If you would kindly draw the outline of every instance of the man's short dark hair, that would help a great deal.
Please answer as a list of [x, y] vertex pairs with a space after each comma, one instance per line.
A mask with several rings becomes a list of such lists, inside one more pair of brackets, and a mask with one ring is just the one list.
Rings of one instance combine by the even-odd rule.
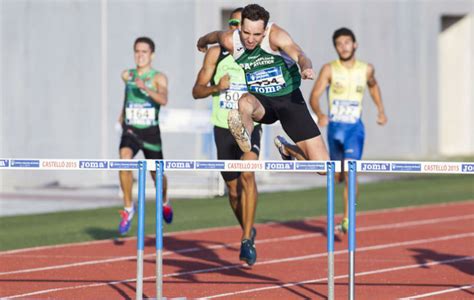
[[333, 35], [333, 41], [334, 47], [336, 44], [336, 39], [341, 36], [350, 36], [353, 42], [356, 42], [356, 39], [354, 33], [349, 29], [344, 27], [335, 31]]
[[156, 52], [155, 51], [155, 45], [152, 39], [148, 37], [139, 37], [135, 40], [134, 45], [134, 50], [138, 43], [144, 43], [148, 44], [150, 48], [152, 53]]
[[242, 24], [246, 18], [252, 21], [254, 21], [263, 20], [265, 29], [267, 25], [269, 20], [270, 16], [269, 12], [267, 11], [262, 7], [257, 4], [252, 4], [245, 6], [242, 12]]
[[240, 13], [243, 11], [243, 7], [239, 7], [235, 9], [230, 13], [229, 19], [230, 18], [231, 18], [233, 14], [241, 12]]

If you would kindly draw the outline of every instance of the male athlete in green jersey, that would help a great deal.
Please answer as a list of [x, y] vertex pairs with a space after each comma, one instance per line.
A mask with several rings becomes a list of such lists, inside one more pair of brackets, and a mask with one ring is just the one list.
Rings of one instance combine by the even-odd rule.
[[[119, 119], [123, 129], [119, 149], [120, 159], [132, 159], [141, 149], [146, 159], [163, 159], [159, 122], [159, 113], [160, 107], [168, 103], [167, 78], [164, 74], [153, 69], [151, 64], [154, 57], [155, 45], [149, 37], [138, 37], [134, 43], [134, 56], [136, 68], [123, 71], [122, 78], [125, 84], [125, 98], [122, 113]], [[123, 192], [124, 210], [120, 212], [121, 218], [119, 229], [120, 234], [125, 234], [129, 231], [135, 210], [132, 199], [133, 176], [131, 171], [120, 171], [119, 174], [121, 187]], [[173, 214], [172, 207], [168, 204], [167, 193], [167, 180], [164, 176], [163, 193], [164, 204], [163, 209], [163, 216], [166, 223], [171, 223]], [[156, 172], [151, 171], [152, 177], [155, 181]]]
[[235, 61], [244, 68], [249, 93], [240, 97], [238, 107], [230, 112], [228, 121], [230, 130], [243, 152], [251, 151], [250, 137], [254, 129], [253, 121], [270, 124], [279, 120], [284, 130], [310, 160], [327, 160], [329, 156], [325, 145], [318, 128], [311, 116], [299, 88], [302, 79], [314, 79], [314, 74], [311, 61], [285, 30], [273, 23], [268, 23], [270, 15], [264, 8], [256, 4], [250, 4], [243, 9], [241, 30], [217, 31], [207, 34], [199, 39], [197, 45], [198, 50], [205, 51], [209, 44], [218, 43], [232, 53]]
[[[252, 134], [252, 148], [250, 152], [243, 153], [230, 132], [227, 123], [228, 113], [237, 107], [240, 96], [247, 92], [247, 88], [244, 71], [235, 61], [230, 53], [225, 49], [219, 46], [210, 48], [206, 53], [202, 67], [198, 74], [193, 90], [194, 99], [206, 98], [211, 95], [213, 96], [212, 116], [211, 121], [214, 126], [214, 137], [217, 150], [217, 157], [221, 160], [258, 160], [260, 149], [261, 125], [257, 125]], [[257, 197], [257, 189], [254, 172], [222, 172], [221, 174], [227, 186], [230, 205], [242, 228], [240, 259], [245, 261], [252, 266], [256, 260], [256, 250], [254, 244], [256, 231], [253, 227], [256, 209]], [[242, 8], [237, 8], [231, 14], [228, 27], [232, 30], [240, 27], [241, 14]]]

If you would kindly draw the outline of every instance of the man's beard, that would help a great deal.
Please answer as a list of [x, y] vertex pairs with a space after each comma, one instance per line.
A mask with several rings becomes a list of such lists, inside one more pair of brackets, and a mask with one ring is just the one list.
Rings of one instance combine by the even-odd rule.
[[353, 49], [351, 53], [347, 58], [342, 58], [344, 57], [339, 56], [339, 59], [342, 61], [347, 61], [351, 60], [354, 56], [356, 49]]

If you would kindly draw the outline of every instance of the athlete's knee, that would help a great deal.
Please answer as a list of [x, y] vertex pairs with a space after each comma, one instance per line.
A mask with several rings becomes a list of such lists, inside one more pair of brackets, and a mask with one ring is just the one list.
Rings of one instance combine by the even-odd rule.
[[241, 179], [243, 183], [243, 184], [247, 186], [251, 184], [255, 184], [255, 176], [253, 172], [242, 172], [241, 175]]
[[120, 148], [119, 153], [120, 159], [132, 159], [133, 157], [133, 151], [132, 149], [127, 147], [122, 147], [124, 148]]
[[254, 101], [255, 101], [254, 97], [250, 94], [246, 93], [239, 98], [238, 104], [239, 110], [242, 114], [242, 112], [247, 112], [251, 113], [254, 109]]

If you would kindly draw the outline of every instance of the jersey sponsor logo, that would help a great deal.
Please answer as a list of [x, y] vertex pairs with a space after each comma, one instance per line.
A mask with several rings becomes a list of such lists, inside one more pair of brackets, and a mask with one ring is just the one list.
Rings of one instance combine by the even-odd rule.
[[249, 90], [254, 92], [261, 93], [274, 93], [279, 91], [284, 88], [286, 84], [281, 67], [271, 67], [246, 74], [247, 85], [249, 86]]
[[474, 164], [462, 164], [462, 172], [469, 173], [474, 173]]
[[40, 164], [39, 160], [11, 160], [11, 167], [28, 168], [39, 168]]
[[432, 163], [434, 164], [424, 164], [423, 167], [423, 171], [432, 172], [457, 172], [460, 170], [460, 166], [456, 164]]
[[242, 161], [240, 162], [230, 162], [226, 163], [226, 170], [242, 170], [246, 171], [263, 170], [263, 163], [259, 162], [253, 162], [249, 161], [245, 162], [246, 161]]
[[196, 169], [207, 169], [220, 170], [224, 170], [225, 168], [225, 162], [206, 161], [202, 161], [200, 162], [196, 162]]
[[9, 160], [3, 159], [4, 160], [0, 160], [0, 168], [4, 168], [9, 167]]
[[251, 91], [261, 94], [266, 94], [275, 93], [281, 90], [284, 87], [279, 86], [275, 87], [273, 86], [269, 86], [271, 87], [251, 87]]
[[419, 163], [392, 163], [392, 171], [402, 171], [413, 172], [417, 172], [421, 171], [421, 164]]
[[121, 161], [109, 161], [109, 168], [112, 169], [138, 169], [138, 160], [137, 162]]
[[277, 79], [275, 78], [282, 75], [282, 71], [280, 67], [271, 67], [273, 68], [268, 68], [254, 72], [250, 73], [247, 73], [246, 76], [247, 81], [252, 82], [250, 83], [257, 82], [258, 82], [262, 80], [273, 79]]
[[104, 161], [79, 161], [79, 168], [88, 169], [107, 169], [108, 167], [108, 162]]
[[41, 167], [44, 168], [53, 168], [68, 169], [77, 168], [77, 163], [76, 161], [64, 160], [42, 160], [41, 163]]
[[268, 170], [294, 170], [294, 162], [266, 162], [265, 165], [265, 169]]
[[390, 163], [361, 163], [361, 170], [364, 171], [382, 171], [380, 172], [386, 171], [390, 171]]
[[325, 169], [325, 163], [307, 162], [296, 162], [296, 170], [301, 170], [320, 171], [324, 171]]
[[192, 161], [166, 161], [165, 169], [194, 169], [194, 162]]

